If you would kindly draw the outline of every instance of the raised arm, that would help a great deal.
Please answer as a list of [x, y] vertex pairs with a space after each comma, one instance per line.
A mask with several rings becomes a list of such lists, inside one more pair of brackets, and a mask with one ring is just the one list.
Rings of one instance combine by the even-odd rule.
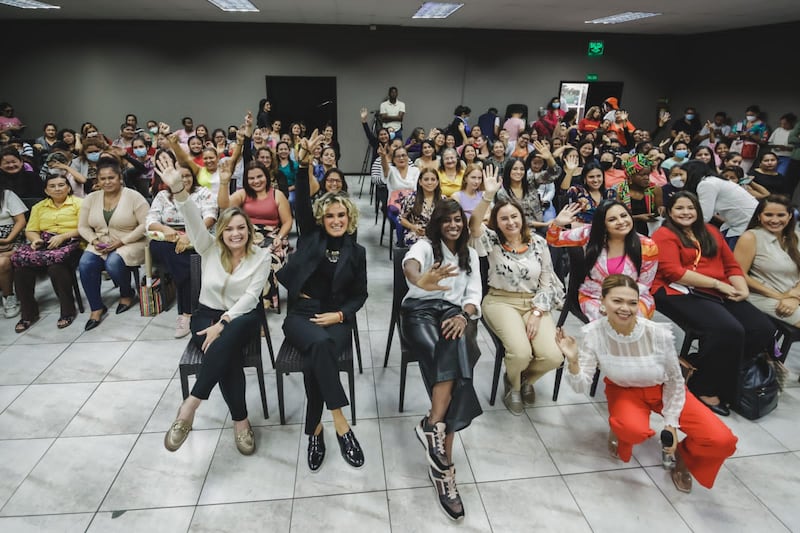
[[471, 236], [476, 238], [481, 236], [484, 233], [482, 227], [484, 218], [497, 192], [502, 187], [502, 180], [498, 168], [493, 165], [488, 165], [483, 171], [484, 192], [481, 199], [474, 209], [469, 222], [469, 227]]
[[181, 166], [191, 169], [196, 176], [200, 171], [201, 167], [197, 165], [181, 147], [179, 143], [179, 139], [177, 133], [170, 133], [167, 137], [171, 148]]
[[367, 138], [368, 142], [373, 149], [377, 148], [379, 142], [377, 138], [368, 125], [368, 115], [369, 113], [367, 107], [362, 107], [360, 111], [360, 116], [362, 127]]
[[173, 199], [177, 207], [184, 217], [185, 226], [190, 239], [196, 251], [202, 255], [207, 253], [215, 247], [215, 240], [208, 231], [199, 208], [189, 198], [189, 193], [183, 185], [180, 172], [174, 166], [171, 160], [163, 161], [159, 159], [156, 163], [156, 167], [162, 180], [173, 193]]

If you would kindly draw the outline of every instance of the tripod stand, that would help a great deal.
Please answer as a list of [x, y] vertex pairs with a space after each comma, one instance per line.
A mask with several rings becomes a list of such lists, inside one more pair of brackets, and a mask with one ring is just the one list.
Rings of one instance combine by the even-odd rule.
[[[360, 184], [359, 199], [362, 197], [364, 181], [368, 175], [370, 178], [370, 204], [371, 206], [374, 196], [375, 185], [372, 181], [371, 176], [371, 169], [373, 161], [374, 150], [368, 137], [368, 145], [362, 162]], [[373, 118], [370, 130], [375, 137], [378, 121], [378, 111], [372, 111]]]

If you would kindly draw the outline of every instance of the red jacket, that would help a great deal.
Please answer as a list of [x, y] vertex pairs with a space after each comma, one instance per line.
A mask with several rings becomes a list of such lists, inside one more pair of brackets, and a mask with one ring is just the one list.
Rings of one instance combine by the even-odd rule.
[[[655, 279], [650, 292], [654, 294], [663, 287], [668, 295], [678, 295], [683, 293], [669, 287], [670, 283], [677, 282], [689, 269], [729, 284], [730, 276], [744, 276], [743, 272], [723, 237], [716, 227], [706, 223], [707, 229], [717, 241], [717, 254], [713, 257], [701, 257], [695, 269], [694, 264], [697, 257], [697, 249], [684, 246], [678, 236], [666, 227], [660, 227], [652, 236], [658, 247], [658, 267]], [[702, 289], [707, 292], [714, 289]]]

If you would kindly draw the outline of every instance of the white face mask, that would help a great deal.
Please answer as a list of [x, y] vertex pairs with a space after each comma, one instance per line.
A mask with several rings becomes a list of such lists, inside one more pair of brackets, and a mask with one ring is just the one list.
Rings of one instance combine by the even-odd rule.
[[678, 188], [683, 188], [684, 184], [683, 180], [680, 176], [676, 176], [671, 178], [670, 177], [670, 182], [673, 187]]
[[748, 122], [753, 122], [758, 118], [755, 116], [751, 115], [747, 115], [746, 118]]

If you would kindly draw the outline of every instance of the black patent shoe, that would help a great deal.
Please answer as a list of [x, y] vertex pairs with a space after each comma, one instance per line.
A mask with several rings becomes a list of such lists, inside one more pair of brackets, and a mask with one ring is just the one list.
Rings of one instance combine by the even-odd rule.
[[321, 468], [325, 457], [326, 451], [323, 432], [320, 432], [319, 435], [309, 435], [308, 453], [307, 455], [308, 465], [312, 473], [317, 473]]
[[364, 464], [364, 455], [359, 443], [352, 430], [348, 430], [348, 432], [341, 436], [337, 434], [337, 438], [342, 456], [349, 465], [355, 468], [361, 468]]
[[720, 416], [729, 416], [730, 412], [729, 408], [722, 403], [714, 405], [707, 403], [698, 397], [698, 400], [711, 410], [714, 413]]

